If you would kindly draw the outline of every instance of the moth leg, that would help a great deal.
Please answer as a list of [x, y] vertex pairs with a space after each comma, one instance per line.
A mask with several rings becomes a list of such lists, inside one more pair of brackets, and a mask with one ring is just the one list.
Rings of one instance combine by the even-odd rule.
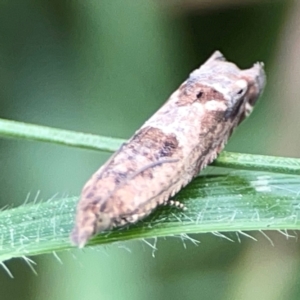
[[166, 203], [165, 201], [165, 205], [174, 206], [180, 209], [185, 210], [187, 209], [185, 205], [179, 201], [172, 199], [168, 200]]

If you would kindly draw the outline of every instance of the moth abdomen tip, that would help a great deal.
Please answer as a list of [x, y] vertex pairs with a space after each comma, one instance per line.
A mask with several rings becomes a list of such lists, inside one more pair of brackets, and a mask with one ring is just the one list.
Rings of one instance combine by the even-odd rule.
[[87, 242], [89, 235], [85, 233], [82, 233], [77, 227], [75, 228], [74, 228], [72, 232], [70, 237], [72, 245], [77, 246], [79, 248], [83, 248]]

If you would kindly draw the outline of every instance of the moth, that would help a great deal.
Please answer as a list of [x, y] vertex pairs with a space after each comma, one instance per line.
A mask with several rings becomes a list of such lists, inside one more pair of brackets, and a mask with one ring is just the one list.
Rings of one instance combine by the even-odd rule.
[[71, 235], [71, 242], [79, 247], [83, 247], [91, 237], [103, 231], [133, 223], [149, 215], [157, 206], [170, 203], [177, 206], [184, 207], [179, 202], [168, 200], [173, 196], [183, 187], [187, 185], [200, 171], [215, 159], [224, 146], [234, 130], [252, 111], [257, 100], [264, 88], [266, 79], [263, 63], [256, 63], [251, 68], [244, 70], [239, 69], [234, 63], [228, 62], [220, 52], [216, 51], [202, 66], [192, 72], [187, 80], [174, 92], [163, 106], [125, 143], [110, 158], [87, 182], [83, 188], [77, 208], [75, 226]]

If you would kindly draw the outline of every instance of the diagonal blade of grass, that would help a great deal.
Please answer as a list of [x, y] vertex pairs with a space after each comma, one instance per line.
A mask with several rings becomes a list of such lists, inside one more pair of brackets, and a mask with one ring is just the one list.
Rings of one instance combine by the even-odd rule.
[[300, 159], [295, 158], [281, 157], [270, 156], [260, 155], [256, 155], [237, 153], [227, 152], [223, 151], [218, 157], [211, 165], [221, 167], [246, 170], [265, 171], [277, 173], [288, 174], [300, 175]]
[[[95, 245], [137, 239], [153, 238], [165, 236], [206, 232], [258, 230], [267, 230], [300, 229], [300, 220], [299, 216], [300, 210], [300, 176], [253, 172], [233, 171], [226, 175], [219, 175], [201, 176], [197, 178], [189, 185], [177, 194], [176, 198], [186, 204], [187, 210], [183, 212], [171, 207], [162, 207], [158, 209], [150, 216], [143, 221], [123, 229], [118, 229], [99, 235], [90, 241], [90, 245]], [[72, 248], [69, 241], [69, 235], [72, 227], [77, 197], [47, 201], [37, 204], [28, 204], [12, 209], [0, 212], [0, 231], [1, 235], [0, 252], [0, 262], [11, 258], [52, 252]]]
[[7, 138], [23, 139], [35, 141], [39, 141], [46, 142], [68, 146], [80, 148], [110, 152], [116, 151], [125, 140], [114, 138], [106, 137], [83, 133], [60, 129], [37, 125], [2, 119], [0, 119], [0, 136]]
[[[116, 151], [125, 140], [114, 138], [76, 132], [31, 124], [8, 120], [0, 119], [0, 136], [7, 138], [14, 138], [40, 141], [87, 149], [112, 152]], [[300, 159], [268, 156], [244, 154], [238, 153], [224, 152], [211, 164], [219, 167], [272, 172], [287, 174], [295, 174], [300, 175]]]

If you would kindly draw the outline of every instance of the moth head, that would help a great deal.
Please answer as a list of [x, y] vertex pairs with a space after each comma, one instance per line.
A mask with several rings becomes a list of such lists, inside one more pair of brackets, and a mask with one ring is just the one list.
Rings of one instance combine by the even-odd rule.
[[[206, 97], [201, 97], [207, 101], [219, 101], [220, 103], [219, 108], [223, 103], [226, 107], [225, 118], [229, 118], [234, 119], [235, 123], [240, 123], [244, 118], [250, 114], [257, 100], [263, 91], [265, 85], [266, 77], [262, 63], [256, 63], [251, 68], [244, 70], [241, 69], [233, 63], [226, 61], [225, 57], [217, 50], [200, 68], [191, 73], [189, 78], [186, 83], [187, 87], [190, 91], [196, 90], [196, 95], [201, 95], [201, 89], [205, 89], [208, 91], [213, 91]], [[197, 88], [199, 85], [200, 91]]]
[[264, 89], [266, 82], [266, 76], [264, 70], [264, 64], [262, 63], [255, 63], [252, 68], [245, 70], [241, 71], [241, 75], [248, 83], [247, 97], [246, 110], [246, 116], [248, 116], [251, 112], [257, 100], [262, 93]]
[[[240, 70], [239, 79], [235, 82], [236, 90], [241, 86], [241, 90], [236, 93], [239, 94], [234, 96], [237, 97], [233, 100], [236, 101], [235, 107], [237, 107], [239, 102], [241, 103], [240, 106], [239, 117], [237, 121], [237, 125], [250, 115], [258, 99], [262, 93], [264, 89], [266, 81], [266, 78], [262, 63], [255, 63], [252, 68], [244, 70]], [[239, 99], [240, 95], [242, 97]]]

